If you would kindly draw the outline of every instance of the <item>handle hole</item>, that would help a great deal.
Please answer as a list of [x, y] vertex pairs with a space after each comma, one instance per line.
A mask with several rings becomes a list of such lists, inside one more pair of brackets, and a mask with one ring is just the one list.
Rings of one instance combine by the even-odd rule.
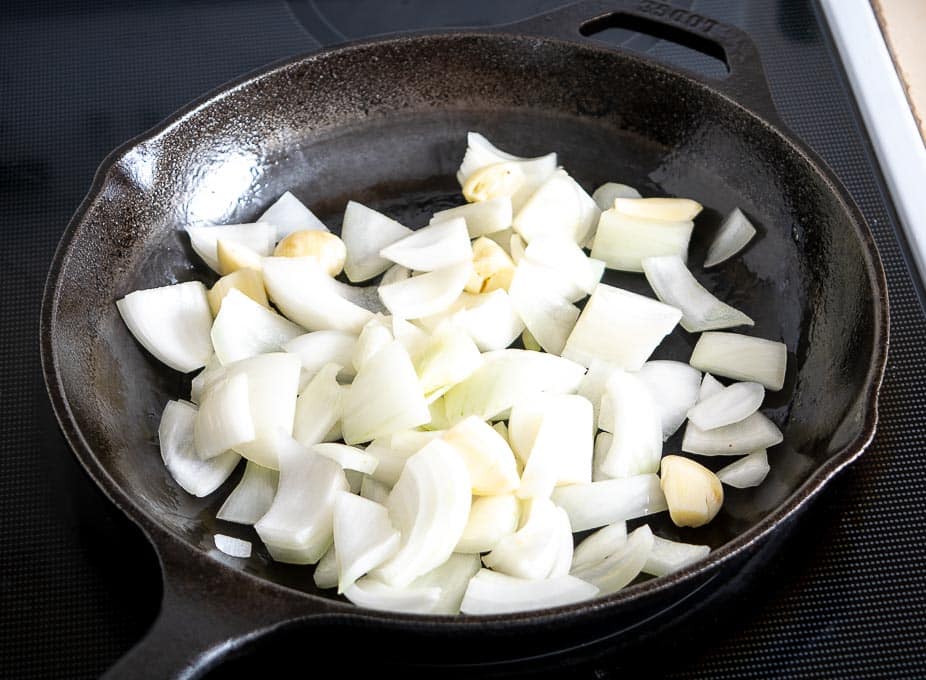
[[618, 12], [585, 22], [580, 28], [580, 33], [586, 37], [639, 52], [714, 79], [722, 79], [731, 72], [723, 47], [708, 38], [671, 25], [628, 14]]

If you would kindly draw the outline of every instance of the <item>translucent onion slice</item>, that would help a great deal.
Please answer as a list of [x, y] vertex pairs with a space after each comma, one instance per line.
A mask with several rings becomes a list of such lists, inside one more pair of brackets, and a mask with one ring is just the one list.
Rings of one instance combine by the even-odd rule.
[[345, 275], [352, 282], [366, 281], [384, 272], [390, 267], [391, 263], [379, 254], [382, 249], [412, 233], [411, 230], [385, 215], [354, 201], [349, 201], [346, 207], [342, 224], [341, 238], [345, 245], [347, 253], [344, 268]]
[[556, 236], [545, 236], [533, 239], [525, 250], [524, 257], [534, 263], [548, 267], [559, 274], [583, 293], [582, 297], [592, 293], [603, 276], [605, 265], [602, 261], [589, 258], [574, 241]]
[[194, 449], [194, 425], [197, 415], [197, 408], [182, 401], [169, 401], [162, 414], [158, 430], [158, 437], [161, 456], [166, 468], [177, 484], [187, 492], [197, 497], [208, 496], [226, 481], [240, 460], [240, 456], [231, 450], [203, 461]]
[[512, 221], [513, 213], [511, 198], [506, 196], [499, 197], [475, 203], [469, 203], [465, 205], [437, 212], [431, 217], [430, 224], [434, 224], [458, 218], [464, 218], [470, 239], [474, 239], [485, 235], [499, 232], [509, 227]]
[[[507, 291], [499, 289], [486, 294], [474, 295], [464, 293], [448, 311], [447, 317], [451, 324], [465, 331], [473, 340], [481, 352], [486, 352], [505, 349], [524, 331], [524, 324], [514, 307]], [[421, 320], [427, 325], [430, 323], [429, 318]]]
[[698, 402], [703, 401], [712, 396], [718, 393], [724, 389], [725, 385], [715, 378], [709, 373], [705, 373], [700, 386], [698, 397]]
[[709, 430], [739, 422], [757, 411], [761, 405], [765, 395], [765, 390], [761, 384], [752, 382], [741, 382], [732, 384], [713, 396], [700, 401], [688, 411], [688, 419], [702, 430]]
[[705, 431], [700, 429], [691, 422], [687, 425], [682, 444], [682, 451], [703, 455], [741, 455], [749, 452], [772, 447], [783, 441], [783, 435], [776, 425], [759, 411], [734, 424]]
[[347, 491], [349, 487], [343, 469], [335, 462], [308, 449], [278, 430], [276, 445], [280, 471], [278, 491], [268, 512], [254, 526], [274, 560], [294, 564], [314, 564], [325, 554], [333, 540], [334, 503], [340, 492]]
[[276, 228], [276, 234], [275, 241], [280, 241], [286, 236], [296, 231], [309, 230], [328, 231], [327, 227], [297, 198], [291, 192], [286, 191], [258, 218], [259, 222], [269, 223]]
[[665, 255], [679, 255], [683, 260], [687, 259], [687, 251], [693, 228], [693, 221], [678, 221], [666, 222], [630, 216], [613, 209], [602, 212], [591, 251], [591, 257], [605, 262], [608, 268], [633, 272], [643, 272], [642, 260], [647, 257]]
[[391, 487], [369, 475], [364, 475], [359, 493], [360, 496], [381, 504], [385, 504], [391, 491]]
[[368, 359], [377, 353], [380, 349], [394, 340], [390, 326], [392, 322], [385, 322], [381, 317], [374, 317], [365, 325], [357, 339], [354, 353], [351, 360], [355, 373], [361, 369]]
[[212, 355], [213, 351], [210, 335], [212, 319], [204, 285], [196, 281], [133, 292], [118, 300], [116, 305], [124, 322], [137, 341], [157, 359], [168, 366], [184, 374], [203, 367]]
[[406, 319], [416, 319], [436, 314], [450, 307], [459, 296], [472, 272], [472, 262], [463, 262], [380, 287], [379, 294], [385, 306], [393, 315]]
[[334, 544], [332, 544], [316, 565], [313, 576], [316, 586], [322, 589], [337, 588], [339, 578], [338, 569], [337, 556]]
[[604, 284], [598, 284], [588, 301], [565, 345], [562, 356], [588, 367], [593, 359], [600, 359], [629, 371], [639, 370], [665, 336], [671, 332], [680, 319], [682, 314], [680, 310], [647, 297]]
[[473, 173], [487, 166], [504, 162], [517, 162], [524, 179], [522, 184], [511, 197], [513, 209], [518, 210], [533, 193], [557, 170], [557, 155], [553, 153], [531, 159], [518, 157], [500, 150], [494, 146], [481, 134], [470, 131], [467, 136], [468, 147], [456, 176], [462, 188]]
[[527, 329], [543, 349], [552, 354], [560, 355], [580, 313], [579, 309], [550, 286], [550, 279], [541, 275], [540, 268], [525, 267], [526, 259], [517, 268], [509, 290], [511, 302]]
[[298, 358], [291, 354], [283, 353], [262, 354], [226, 366], [228, 376], [247, 375], [250, 410], [256, 436], [252, 441], [236, 446], [235, 450], [245, 457], [267, 467], [278, 469], [275, 447], [278, 431], [282, 430], [288, 435], [293, 431], [300, 366]]
[[430, 612], [432, 614], [455, 615], [460, 613], [460, 606], [470, 580], [480, 569], [482, 565], [478, 555], [470, 554], [454, 554], [450, 556], [446, 562], [413, 581], [412, 586], [417, 588], [440, 586], [440, 595], [437, 602]]
[[706, 557], [710, 552], [710, 547], [706, 545], [699, 545], [673, 541], [656, 536], [654, 536], [652, 548], [642, 569], [644, 573], [659, 577], [667, 575], [684, 568]]
[[223, 379], [207, 392], [196, 415], [193, 432], [195, 451], [202, 460], [208, 460], [256, 439], [256, 429], [251, 410], [248, 374], [236, 374]]
[[358, 373], [345, 397], [342, 419], [342, 433], [346, 444], [355, 444], [372, 440], [395, 432], [420, 426], [430, 421], [431, 416], [412, 362], [403, 346], [396, 340], [384, 347], [366, 362], [362, 371]]
[[420, 381], [421, 388], [426, 396], [441, 395], [453, 386], [469, 377], [483, 362], [479, 349], [467, 333], [448, 324], [437, 329], [415, 356], [413, 362]]
[[305, 334], [288, 341], [283, 346], [284, 351], [297, 355], [301, 361], [302, 369], [300, 380], [300, 392], [325, 364], [337, 364], [341, 366], [339, 377], [346, 379], [352, 379], [356, 373], [352, 364], [352, 359], [356, 346], [357, 336], [344, 331], [324, 330]]
[[743, 249], [756, 234], [756, 230], [739, 208], [735, 208], [724, 220], [710, 246], [703, 266], [707, 268], [715, 266], [731, 258]]
[[367, 447], [364, 452], [377, 460], [377, 465], [371, 476], [374, 480], [386, 485], [391, 489], [398, 480], [409, 457], [416, 452], [399, 451], [390, 447], [387, 438], [374, 440]]
[[334, 442], [314, 444], [311, 448], [314, 452], [331, 459], [338, 463], [343, 469], [358, 472], [368, 476], [374, 472], [378, 464], [378, 460], [361, 449]]
[[399, 547], [400, 535], [389, 519], [388, 509], [382, 505], [348, 492], [342, 492], [337, 495], [334, 505], [333, 525], [334, 541], [339, 571], [338, 592], [342, 593], [359, 578], [384, 562], [395, 554]]
[[658, 298], [665, 303], [682, 310], [683, 315], [680, 323], [686, 331], [695, 332], [745, 325], [750, 326], [755, 324], [749, 316], [724, 303], [707, 291], [695, 278], [687, 268], [681, 258], [676, 255], [643, 258], [642, 264], [647, 280]]
[[462, 262], [472, 260], [473, 252], [470, 242], [466, 222], [463, 218], [458, 217], [426, 226], [387, 246], [380, 251], [380, 256], [414, 271], [432, 271]]
[[623, 478], [658, 471], [662, 452], [662, 422], [654, 400], [645, 384], [635, 375], [619, 369], [612, 373], [606, 386], [606, 393], [612, 410], [613, 418], [605, 429], [613, 434], [612, 444], [601, 465], [601, 471], [613, 478]]
[[528, 243], [542, 235], [553, 235], [569, 239], [578, 244], [582, 244], [598, 222], [600, 211], [595, 202], [573, 178], [564, 170], [558, 168], [530, 197], [516, 213], [512, 223], [513, 229]]
[[675, 433], [685, 420], [689, 411], [698, 401], [701, 382], [701, 372], [687, 364], [675, 361], [657, 360], [646, 362], [636, 375], [647, 388], [651, 395], [662, 424], [663, 442]]
[[492, 496], [480, 496], [473, 499], [466, 527], [454, 550], [457, 553], [468, 553], [477, 554], [493, 550], [504, 537], [511, 535], [518, 529], [521, 513], [520, 502], [513, 493]]
[[552, 493], [552, 501], [567, 511], [573, 531], [577, 532], [600, 527], [620, 521], [632, 519], [667, 510], [665, 497], [660, 487], [659, 477], [653, 473], [632, 477], [558, 487]]
[[252, 553], [252, 545], [250, 541], [240, 539], [222, 534], [214, 534], [214, 543], [217, 549], [221, 552], [232, 557], [245, 559], [250, 557]]
[[474, 495], [483, 495], [506, 494], [514, 491], [519, 486], [519, 477], [513, 452], [505, 439], [487, 423], [474, 416], [462, 420], [440, 436], [442, 440], [453, 447], [466, 465], [472, 486], [470, 491]]
[[438, 439], [431, 442], [408, 460], [387, 502], [390, 518], [402, 535], [401, 547], [395, 555], [373, 573], [375, 577], [394, 587], [403, 587], [448, 559], [463, 533], [468, 519], [471, 500], [469, 475], [465, 465], [453, 448]]
[[784, 343], [732, 333], [720, 332], [705, 332], [700, 337], [694, 349], [689, 363], [700, 370], [737, 380], [758, 382], [770, 390], [777, 391], [783, 387], [785, 378], [787, 358], [787, 348]]
[[297, 399], [292, 433], [295, 439], [304, 446], [310, 447], [325, 440], [327, 434], [341, 418], [343, 411], [344, 392], [337, 380], [337, 376], [341, 369], [339, 364], [326, 364], [312, 379], [299, 395]]
[[251, 461], [247, 461], [244, 473], [235, 488], [226, 499], [217, 513], [216, 518], [225, 521], [249, 525], [253, 525], [268, 511], [276, 493], [279, 476], [278, 471], [263, 467]]
[[493, 420], [517, 402], [543, 392], [565, 394], [575, 392], [584, 372], [584, 368], [574, 362], [550, 354], [513, 349], [484, 353], [484, 364], [465, 380], [452, 388], [444, 397], [447, 417], [453, 423], [475, 414], [484, 420]]
[[429, 586], [416, 588], [410, 587], [393, 587], [371, 577], [366, 577], [357, 581], [342, 594], [355, 605], [375, 610], [405, 613], [430, 614], [436, 607], [441, 597], [441, 588], [437, 586]]
[[619, 212], [631, 216], [663, 221], [679, 221], [692, 220], [702, 211], [702, 205], [688, 198], [638, 198], [616, 197], [613, 207]]
[[597, 587], [570, 575], [537, 581], [517, 578], [482, 568], [470, 581], [460, 607], [461, 613], [473, 615], [486, 615], [512, 613], [565, 605], [590, 599], [596, 596], [599, 592]]
[[270, 298], [285, 316], [311, 331], [330, 329], [358, 334], [373, 315], [370, 311], [345, 298], [347, 286], [333, 279], [311, 258], [268, 257], [263, 260], [263, 272], [265, 284]]
[[600, 562], [582, 566], [573, 570], [572, 575], [582, 579], [598, 587], [601, 594], [607, 594], [615, 592], [630, 584], [641, 572], [650, 554], [654, 541], [654, 537], [648, 525], [644, 525], [631, 532], [623, 546]]
[[222, 364], [227, 364], [259, 354], [280, 351], [287, 342], [303, 334], [304, 329], [256, 302], [236, 289], [232, 289], [226, 294], [219, 312], [212, 326], [211, 337], [215, 352]]
[[515, 533], [502, 538], [491, 552], [483, 557], [483, 562], [486, 566], [499, 572], [526, 579], [545, 579], [549, 577], [557, 561], [562, 543], [563, 531], [572, 541], [570, 526], [563, 510], [557, 507], [547, 498], [535, 498], [530, 501], [526, 510], [524, 523]]
[[764, 449], [749, 454], [717, 471], [717, 476], [723, 484], [737, 488], [748, 488], [760, 485], [765, 479], [770, 469], [766, 452]]
[[263, 222], [256, 223], [223, 225], [188, 226], [186, 230], [190, 238], [192, 248], [213, 271], [221, 274], [217, 251], [217, 241], [221, 239], [227, 242], [233, 242], [246, 247], [262, 256], [271, 255], [276, 239], [276, 230], [273, 225]]
[[627, 541], [627, 531], [626, 522], [620, 521], [601, 528], [590, 535], [575, 547], [572, 563], [572, 570], [599, 563], [623, 547]]
[[618, 198], [641, 198], [641, 194], [634, 188], [620, 183], [608, 182], [598, 187], [591, 196], [601, 211], [606, 211], [614, 207], [614, 201]]

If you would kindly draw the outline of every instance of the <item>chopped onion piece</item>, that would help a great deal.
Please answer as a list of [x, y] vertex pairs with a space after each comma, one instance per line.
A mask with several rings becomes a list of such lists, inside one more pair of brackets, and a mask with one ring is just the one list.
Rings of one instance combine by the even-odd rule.
[[626, 215], [654, 220], [667, 221], [677, 221], [692, 220], [702, 211], [702, 205], [688, 198], [635, 198], [617, 197], [614, 202], [614, 209]]
[[116, 305], [124, 322], [137, 341], [156, 358], [168, 366], [183, 373], [188, 373], [204, 366], [212, 355], [213, 351], [210, 335], [212, 319], [204, 285], [197, 281], [188, 282], [133, 292], [118, 300]]
[[742, 250], [756, 234], [756, 230], [739, 208], [735, 208], [724, 220], [710, 246], [703, 266], [707, 268], [715, 266], [727, 260]]
[[313, 576], [313, 580], [318, 588], [325, 589], [333, 588], [337, 587], [339, 578], [338, 571], [337, 554], [333, 543], [316, 565]]
[[373, 474], [378, 464], [378, 459], [366, 453], [361, 449], [338, 443], [319, 443], [310, 447], [314, 452], [331, 459], [338, 463], [344, 470], [355, 471], [366, 475]]
[[509, 253], [514, 263], [519, 264], [524, 255], [526, 248], [526, 244], [523, 238], [518, 233], [513, 233], [510, 238], [509, 243]]
[[377, 460], [377, 465], [370, 477], [392, 488], [398, 480], [408, 459], [415, 451], [398, 451], [390, 447], [387, 441], [376, 439], [365, 450], [366, 454], [373, 457]]
[[511, 197], [506, 196], [499, 197], [475, 203], [471, 203], [435, 213], [429, 223], [434, 224], [458, 218], [464, 218], [470, 239], [505, 230], [511, 225], [513, 214]]
[[275, 447], [280, 471], [278, 491], [268, 512], [254, 526], [275, 561], [297, 564], [314, 564], [326, 553], [333, 539], [333, 525], [334, 505], [339, 492], [347, 491], [349, 487], [344, 471], [337, 463], [304, 447], [284, 433], [277, 431]]
[[665, 497], [660, 487], [659, 477], [653, 473], [632, 477], [558, 487], [552, 493], [552, 501], [567, 511], [573, 531], [578, 532], [667, 510]]
[[342, 226], [341, 237], [346, 247], [347, 254], [344, 269], [345, 274], [351, 282], [359, 282], [368, 280], [386, 271], [391, 263], [379, 254], [382, 249], [412, 233], [411, 230], [385, 215], [354, 201], [348, 201], [345, 211]]
[[347, 589], [359, 578], [384, 562], [395, 554], [399, 548], [400, 536], [390, 521], [387, 509], [382, 505], [348, 492], [340, 492], [335, 499], [333, 521], [334, 544], [336, 552], [339, 570], [338, 592], [342, 593]]
[[490, 496], [480, 496], [473, 499], [467, 524], [460, 539], [454, 549], [455, 553], [481, 553], [493, 550], [501, 540], [517, 531], [521, 515], [520, 502], [513, 493]]
[[437, 586], [430, 586], [417, 588], [407, 587], [393, 587], [371, 577], [366, 577], [357, 581], [342, 594], [355, 605], [375, 610], [405, 613], [430, 614], [436, 607], [441, 597], [441, 588]]
[[739, 382], [728, 386], [718, 393], [706, 399], [700, 401], [688, 411], [688, 419], [701, 430], [709, 430], [739, 422], [757, 411], [761, 405], [765, 395], [765, 390], [761, 384], [752, 382]]
[[225, 482], [240, 460], [240, 456], [231, 450], [203, 461], [194, 449], [194, 425], [197, 415], [197, 408], [182, 401], [169, 401], [162, 414], [158, 430], [159, 446], [162, 459], [168, 471], [177, 484], [187, 492], [197, 497], [204, 497], [210, 494]]
[[429, 613], [433, 614], [454, 615], [460, 613], [460, 606], [470, 580], [480, 569], [482, 565], [478, 555], [470, 554], [455, 554], [450, 555], [447, 561], [413, 581], [411, 587], [415, 588], [430, 587], [436, 586], [440, 587], [440, 595], [437, 602]]
[[783, 441], [783, 435], [775, 424], [759, 411], [742, 420], [732, 424], [706, 431], [699, 428], [691, 422], [687, 424], [682, 446], [682, 451], [703, 455], [738, 455], [775, 446]]
[[725, 385], [715, 378], [709, 373], [705, 373], [700, 386], [698, 397], [698, 402], [703, 401], [712, 396], [718, 393], [724, 389]]
[[481, 134], [469, 131], [467, 138], [468, 146], [457, 175], [458, 181], [462, 187], [473, 173], [485, 167], [502, 162], [516, 162], [523, 175], [523, 183], [511, 197], [514, 210], [518, 210], [531, 195], [557, 170], [557, 155], [553, 153], [531, 159], [518, 157], [502, 151], [494, 146]]
[[611, 479], [613, 478], [601, 469], [602, 463], [606, 458], [613, 441], [613, 434], [603, 431], [597, 434], [595, 440], [593, 456], [592, 477], [593, 482]]
[[[486, 352], [505, 349], [524, 331], [524, 324], [517, 313], [507, 291], [498, 289], [485, 294], [473, 295], [464, 292], [453, 306], [447, 310], [447, 318], [451, 324], [467, 332], [481, 352]], [[421, 320], [433, 330], [437, 325], [432, 325], [433, 317]]]
[[375, 502], [382, 504], [386, 504], [391, 487], [369, 475], [364, 475], [361, 484], [359, 495]]
[[226, 242], [239, 244], [246, 247], [262, 256], [271, 255], [276, 239], [276, 229], [272, 224], [261, 222], [244, 224], [195, 226], [188, 226], [186, 230], [190, 238], [192, 248], [213, 271], [221, 274], [217, 250], [217, 241], [221, 239]]
[[193, 430], [195, 451], [202, 460], [208, 460], [256, 439], [256, 431], [251, 408], [248, 374], [236, 374], [222, 380], [207, 392], [196, 416]]
[[634, 188], [620, 183], [608, 182], [598, 187], [591, 196], [601, 211], [606, 211], [614, 207], [614, 203], [616, 198], [641, 198], [641, 194]]
[[256, 266], [237, 269], [219, 278], [213, 286], [207, 292], [207, 297], [213, 316], [217, 316], [221, 308], [222, 302], [230, 290], [236, 289], [264, 307], [271, 309], [266, 293], [260, 267], [261, 257], [255, 254]]
[[212, 385], [225, 375], [226, 371], [214, 353], [207, 362], [205, 367], [191, 380], [190, 401], [195, 404], [200, 404], [203, 395], [208, 389]]
[[678, 255], [643, 258], [642, 264], [647, 280], [658, 298], [665, 303], [682, 310], [683, 315], [680, 324], [686, 331], [695, 332], [745, 325], [751, 326], [755, 323], [749, 316], [722, 302], [705, 289], [695, 278]]
[[356, 348], [357, 336], [344, 331], [330, 330], [321, 330], [301, 335], [285, 343], [283, 349], [298, 356], [302, 365], [302, 371], [300, 379], [300, 393], [314, 376], [327, 364], [336, 364], [342, 367], [338, 376], [350, 380], [356, 375], [351, 361]]
[[747, 488], [760, 485], [766, 477], [770, 469], [766, 452], [764, 449], [749, 454], [717, 471], [717, 476], [723, 484], [737, 488]]
[[426, 345], [430, 340], [429, 334], [417, 326], [413, 323], [399, 317], [390, 317], [393, 337], [402, 344], [411, 357], [415, 357]]
[[471, 491], [473, 495], [489, 495], [510, 493], [519, 487], [519, 478], [513, 452], [507, 442], [489, 425], [478, 417], [472, 416], [461, 421], [441, 435], [442, 440], [452, 446], [466, 465], [472, 486]]
[[510, 349], [484, 353], [484, 363], [467, 379], [453, 387], [444, 397], [448, 419], [453, 423], [471, 415], [477, 415], [484, 420], [494, 419], [517, 402], [542, 392], [565, 394], [574, 392], [584, 373], [584, 367], [571, 361], [553, 355], [525, 350]]
[[275, 241], [280, 241], [286, 236], [292, 233], [305, 230], [316, 231], [328, 231], [327, 227], [297, 198], [291, 192], [286, 191], [258, 218], [258, 222], [269, 223], [276, 228]]
[[525, 514], [525, 521], [518, 531], [500, 539], [495, 548], [482, 559], [486, 566], [499, 572], [526, 579], [546, 579], [550, 576], [559, 556], [563, 531], [572, 542], [570, 526], [564, 511], [546, 498], [534, 498], [530, 502]]
[[397, 264], [393, 264], [382, 276], [380, 285], [386, 285], [407, 279], [411, 276], [411, 271], [407, 268]]
[[387, 246], [380, 251], [380, 256], [415, 271], [432, 271], [463, 262], [472, 260], [473, 252], [465, 220], [459, 217], [426, 226]]
[[605, 267], [602, 261], [589, 258], [574, 241], [556, 236], [543, 236], [532, 240], [525, 250], [524, 257], [534, 263], [548, 267], [556, 272], [586, 295], [592, 293], [602, 277]]
[[662, 424], [663, 442], [675, 433], [685, 420], [688, 412], [698, 401], [701, 382], [701, 372], [682, 362], [662, 360], [647, 361], [636, 375], [647, 388], [651, 395]]
[[575, 547], [572, 563], [572, 571], [581, 567], [594, 565], [602, 561], [623, 547], [627, 541], [627, 531], [626, 522], [620, 521], [601, 528], [590, 535]]
[[640, 474], [657, 472], [662, 454], [662, 423], [655, 402], [646, 386], [637, 376], [618, 369], [612, 373], [605, 387], [614, 418], [605, 429], [613, 434], [612, 444], [605, 458], [601, 463], [601, 470], [610, 477], [617, 478], [633, 477]]
[[376, 354], [381, 348], [390, 343], [394, 339], [391, 330], [381, 318], [375, 316], [362, 329], [357, 340], [351, 362], [356, 372], [361, 370], [366, 361]]
[[550, 280], [540, 275], [539, 268], [524, 267], [528, 262], [523, 259], [517, 268], [509, 290], [509, 295], [513, 306], [529, 331], [543, 349], [552, 354], [560, 355], [580, 313], [579, 309], [550, 286]]
[[697, 545], [673, 541], [656, 536], [654, 538], [652, 548], [642, 570], [643, 572], [657, 577], [667, 575], [684, 568], [706, 557], [710, 552], [710, 547], [706, 545]]
[[421, 388], [426, 396], [440, 396], [454, 385], [466, 379], [484, 362], [477, 346], [467, 333], [448, 325], [439, 328], [429, 339], [427, 343], [414, 358], [413, 362], [420, 381]]
[[437, 438], [409, 459], [387, 502], [390, 518], [402, 535], [401, 547], [395, 555], [373, 573], [375, 577], [392, 586], [403, 587], [448, 559], [459, 540], [467, 523], [471, 500], [469, 475], [465, 465], [453, 448]]
[[342, 419], [342, 433], [346, 444], [354, 444], [367, 441], [402, 430], [417, 427], [430, 421], [431, 416], [412, 362], [403, 346], [397, 341], [393, 341], [370, 358], [356, 377], [345, 397]]
[[461, 293], [472, 272], [472, 262], [463, 262], [380, 287], [379, 292], [383, 302], [392, 314], [407, 319], [415, 319], [439, 313], [451, 306]]
[[598, 588], [578, 578], [568, 575], [538, 581], [518, 578], [485, 569], [481, 569], [469, 583], [460, 608], [464, 614], [477, 615], [503, 614], [561, 606], [593, 598], [599, 593]]
[[598, 563], [585, 565], [573, 570], [572, 574], [598, 587], [601, 594], [607, 594], [615, 592], [630, 584], [641, 572], [652, 550], [654, 539], [652, 532], [646, 524], [631, 532], [623, 546]]
[[417, 452], [430, 442], [442, 436], [444, 432], [438, 431], [426, 431], [410, 429], [393, 432], [388, 438], [389, 446], [394, 450], [410, 455]]
[[232, 557], [247, 559], [252, 555], [252, 545], [250, 541], [240, 539], [222, 534], [214, 534], [214, 543], [217, 549], [221, 552]]
[[700, 370], [737, 380], [758, 382], [770, 390], [777, 391], [783, 387], [785, 378], [787, 358], [787, 348], [784, 343], [732, 333], [720, 332], [705, 332], [700, 337], [694, 349], [689, 363]]
[[297, 397], [293, 428], [293, 437], [304, 446], [311, 446], [324, 441], [326, 435], [342, 417], [343, 388], [337, 383], [337, 376], [341, 369], [339, 364], [326, 364], [312, 379]]
[[357, 334], [372, 316], [371, 312], [344, 297], [350, 287], [331, 278], [313, 258], [268, 257], [262, 260], [264, 280], [270, 298], [285, 316], [311, 331], [330, 329], [345, 331]]
[[561, 169], [557, 169], [530, 197], [517, 212], [511, 226], [528, 243], [541, 236], [554, 235], [569, 239], [578, 244], [584, 243], [587, 236], [594, 228], [601, 214], [595, 202], [574, 179]]
[[599, 359], [592, 359], [586, 373], [577, 389], [577, 393], [589, 400], [593, 408], [593, 431], [597, 431], [600, 426], [600, 417], [602, 398], [605, 393], [607, 380], [617, 367]]
[[227, 364], [259, 354], [280, 351], [285, 343], [303, 334], [302, 328], [253, 300], [236, 289], [231, 289], [225, 296], [220, 310], [212, 326], [211, 337], [215, 352], [222, 364]]
[[235, 488], [228, 496], [216, 515], [216, 519], [242, 524], [253, 525], [268, 511], [276, 493], [279, 476], [278, 471], [261, 466], [251, 461], [247, 461], [244, 473]]
[[562, 356], [588, 367], [593, 359], [603, 360], [629, 371], [639, 370], [665, 336], [669, 334], [681, 318], [681, 311], [650, 298], [604, 284], [598, 284], [588, 301], [566, 343]]
[[684, 261], [687, 257], [687, 251], [693, 228], [693, 221], [660, 221], [630, 216], [613, 209], [602, 212], [591, 251], [591, 257], [605, 262], [608, 268], [633, 272], [643, 272], [642, 260], [647, 257], [665, 255], [679, 255]]

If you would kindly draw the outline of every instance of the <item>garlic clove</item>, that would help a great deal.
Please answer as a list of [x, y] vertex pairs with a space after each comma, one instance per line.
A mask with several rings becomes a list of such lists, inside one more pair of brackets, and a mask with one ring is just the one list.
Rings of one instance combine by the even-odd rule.
[[247, 246], [232, 240], [224, 239], [217, 239], [216, 248], [219, 271], [222, 275], [230, 274], [240, 269], [247, 268], [260, 271], [262, 267], [260, 254]]
[[234, 271], [220, 278], [207, 293], [207, 297], [213, 316], [217, 316], [220, 310], [222, 301], [231, 289], [236, 289], [263, 306], [269, 308], [269, 304], [260, 271], [246, 267]]
[[486, 166], [473, 173], [465, 182], [462, 192], [468, 202], [478, 202], [506, 196], [510, 197], [524, 184], [525, 178], [523, 170], [517, 162], [502, 162]]
[[515, 266], [512, 260], [500, 245], [487, 237], [480, 237], [473, 242], [473, 272], [464, 289], [468, 292], [477, 294], [482, 293], [488, 293], [498, 289], [507, 290], [510, 286], [515, 270]]
[[343, 269], [346, 257], [346, 248], [344, 243], [337, 235], [327, 232], [316, 230], [304, 230], [290, 233], [278, 243], [274, 251], [274, 256], [283, 257], [314, 257], [325, 271], [333, 277], [338, 275]]
[[662, 457], [660, 484], [666, 499], [671, 519], [678, 526], [698, 527], [709, 523], [717, 514], [722, 506], [724, 495], [721, 483], [717, 476], [709, 469], [692, 460], [676, 455]]

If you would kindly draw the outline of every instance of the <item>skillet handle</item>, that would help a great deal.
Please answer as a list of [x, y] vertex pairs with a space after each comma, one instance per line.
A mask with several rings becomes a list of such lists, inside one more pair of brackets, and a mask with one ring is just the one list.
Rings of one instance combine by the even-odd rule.
[[223, 659], [241, 652], [249, 643], [281, 627], [299, 621], [322, 620], [328, 607], [320, 602], [314, 603], [302, 597], [286, 597], [239, 572], [224, 569], [212, 559], [170, 539], [170, 542], [155, 542], [162, 569], [163, 589], [161, 609], [155, 621], [144, 637], [101, 677], [105, 680], [186, 680], [200, 677]]
[[725, 62], [729, 70], [728, 76], [718, 80], [675, 66], [691, 77], [721, 92], [779, 126], [781, 121], [773, 102], [757, 48], [749, 36], [740, 29], [687, 9], [680, 8], [659, 0], [582, 0], [571, 5], [521, 21], [499, 27], [500, 32], [530, 34], [573, 41], [583, 40], [600, 31], [616, 25], [649, 34], [706, 53]]

